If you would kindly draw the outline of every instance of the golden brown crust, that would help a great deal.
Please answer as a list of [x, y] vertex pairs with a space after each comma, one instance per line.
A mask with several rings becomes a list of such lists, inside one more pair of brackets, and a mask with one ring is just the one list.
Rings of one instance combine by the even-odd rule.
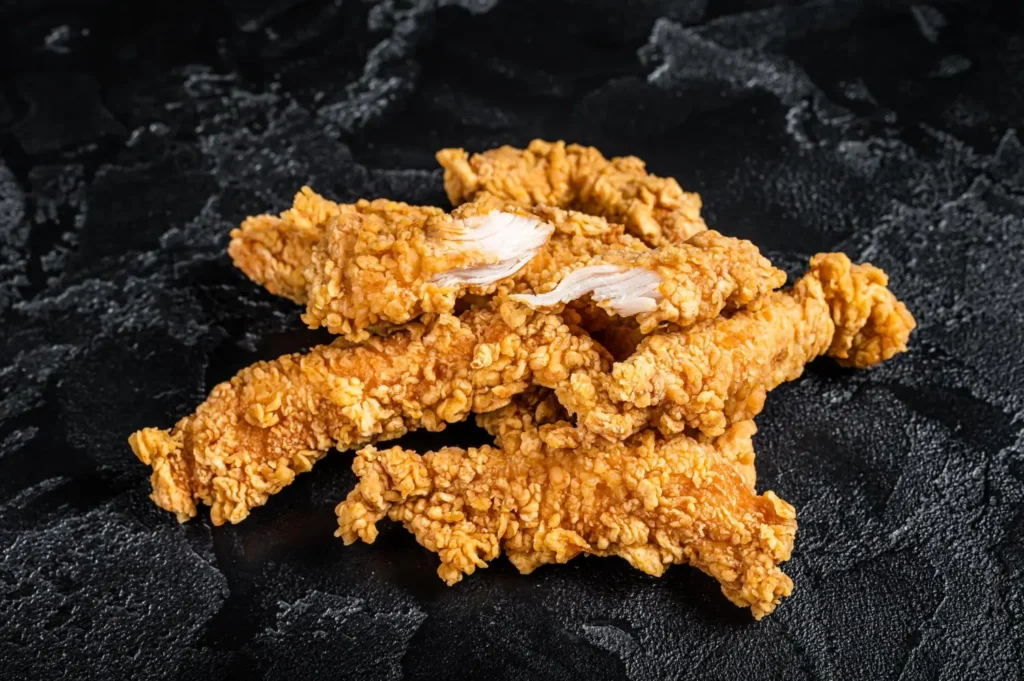
[[248, 217], [237, 229], [232, 230], [228, 252], [235, 265], [253, 281], [263, 286], [273, 294], [286, 297], [300, 304], [306, 304], [308, 287], [307, 270], [312, 261], [314, 247], [319, 243], [327, 225], [340, 216], [350, 216], [388, 214], [444, 214], [441, 209], [430, 207], [417, 207], [384, 199], [370, 201], [360, 200], [354, 204], [339, 204], [324, 198], [308, 187], [303, 187], [294, 197], [293, 207], [276, 216], [267, 214]]
[[477, 414], [475, 418], [476, 423], [496, 439], [496, 444], [500, 447], [503, 439], [511, 433], [519, 433], [523, 430], [557, 422], [567, 420], [568, 414], [557, 400], [552, 390], [548, 388], [533, 387], [512, 398], [509, 404], [495, 410]]
[[228, 252], [235, 265], [252, 280], [273, 294], [286, 297], [300, 304], [306, 301], [306, 287], [305, 270], [311, 260], [313, 248], [320, 240], [323, 225], [331, 218], [352, 208], [325, 199], [308, 187], [303, 187], [294, 197], [293, 207], [277, 216], [267, 214], [248, 217], [237, 229], [232, 230]]
[[660, 442], [651, 430], [624, 442], [601, 442], [586, 449], [572, 424], [560, 422], [504, 431], [500, 448], [459, 449], [447, 448], [421, 456], [399, 448], [383, 451], [368, 447], [360, 452], [353, 465], [360, 483], [336, 509], [340, 526], [336, 534], [348, 544], [360, 539], [372, 543], [377, 536], [376, 523], [385, 516], [404, 525], [422, 545], [440, 556], [439, 576], [450, 585], [496, 558], [502, 550], [523, 574], [543, 564], [565, 562], [580, 554], [622, 557], [637, 569], [658, 577], [672, 564], [691, 564], [719, 580], [723, 592], [734, 604], [749, 608], [759, 620], [792, 591], [792, 582], [777, 566], [790, 557], [796, 528], [795, 510], [770, 491], [758, 497], [733, 466], [733, 462], [713, 447], [682, 436]]
[[845, 367], [866, 368], [887, 360], [906, 350], [909, 335], [916, 325], [914, 318], [904, 304], [898, 300], [888, 288], [888, 277], [883, 271], [869, 264], [853, 266], [849, 259], [841, 253], [815, 255], [810, 262], [811, 270], [821, 283], [824, 294], [830, 302], [831, 314], [837, 329], [827, 353]]
[[[396, 204], [396, 209], [338, 215], [323, 226], [321, 240], [315, 245], [307, 274], [307, 309], [302, 318], [311, 328], [325, 327], [330, 332], [357, 342], [370, 336], [368, 329], [400, 325], [426, 314], [452, 313], [459, 297], [471, 291], [478, 294], [493, 293], [498, 284], [472, 286], [437, 280], [438, 275], [500, 262], [503, 258], [496, 252], [487, 250], [487, 244], [473, 238], [472, 221], [485, 222], [496, 219], [507, 229], [519, 230], [521, 235], [507, 235], [509, 243], [523, 243], [522, 233], [530, 232], [530, 242], [517, 253], [523, 257], [533, 257], [555, 228], [523, 211], [510, 207], [497, 211], [488, 206], [466, 204], [449, 213], [433, 208], [422, 208]], [[505, 217], [516, 221], [508, 224]]]
[[635, 317], [620, 317], [610, 315], [590, 300], [585, 299], [576, 301], [569, 308], [581, 318], [580, 325], [598, 342], [603, 346], [616, 361], [622, 361], [632, 355], [645, 336], [641, 333]]
[[[476, 423], [494, 437], [496, 446], [501, 447], [502, 443], [526, 430], [562, 421], [568, 421], [568, 414], [551, 389], [534, 387], [512, 398], [509, 404], [496, 410], [475, 415]], [[710, 444], [727, 460], [733, 461], [736, 469], [745, 483], [753, 490], [756, 484], [755, 454], [752, 439], [758, 430], [753, 420], [743, 420], [730, 425], [722, 435], [715, 437], [706, 436], [698, 431], [686, 433], [702, 444]]]
[[650, 425], [669, 436], [693, 428], [713, 437], [724, 432], [730, 423], [752, 418], [762, 410], [767, 392], [781, 383], [799, 377], [808, 361], [826, 353], [860, 368], [882, 361], [905, 349], [914, 321], [908, 311], [881, 283], [877, 270], [869, 265], [853, 266], [844, 254], [822, 254], [814, 258], [811, 270], [789, 291], [772, 293], [733, 315], [703, 322], [684, 332], [659, 334], [646, 338], [629, 359], [615, 364], [610, 375], [578, 373], [557, 392], [560, 400], [578, 419], [580, 427], [609, 439], [623, 439]]
[[196, 501], [210, 505], [213, 523], [238, 522], [334, 448], [346, 449], [399, 436], [417, 427], [437, 431], [475, 411], [484, 412], [500, 407], [533, 384], [554, 388], [574, 371], [589, 365], [596, 371], [607, 370], [608, 356], [589, 337], [559, 316], [535, 314], [508, 303], [495, 303], [485, 308], [471, 309], [458, 318], [444, 314], [428, 325], [415, 324], [386, 338], [372, 338], [358, 347], [340, 339], [333, 344], [254, 365], [214, 388], [208, 399], [171, 431], [144, 429], [128, 440], [139, 459], [153, 467], [153, 500], [183, 521], [194, 515]]
[[[658, 298], [653, 310], [634, 315], [641, 334], [649, 334], [662, 325], [685, 328], [699, 321], [713, 319], [723, 312], [739, 309], [784, 284], [786, 275], [763, 256], [754, 244], [748, 241], [724, 236], [714, 230], [695, 235], [688, 243], [661, 247], [651, 250], [629, 249], [606, 250], [594, 256], [581, 267], [565, 268], [579, 270], [595, 267], [594, 273], [603, 272], [608, 268], [619, 268], [623, 273], [632, 274], [642, 271], [656, 274]], [[621, 299], [596, 301], [597, 306], [613, 315], [617, 314]], [[535, 290], [542, 294], [555, 288], [561, 279], [550, 278]], [[543, 296], [523, 296], [516, 299], [536, 308]], [[554, 311], [562, 309], [564, 304], [543, 307]], [[601, 275], [595, 275], [593, 281], [601, 281]]]
[[709, 438], [698, 432], [695, 438], [699, 442], [711, 444], [727, 460], [733, 461], [735, 468], [744, 482], [751, 490], [755, 488], [757, 477], [755, 466], [755, 454], [752, 437], [757, 433], [757, 428], [753, 420], [743, 420], [730, 425], [722, 435], [713, 438]]
[[183, 452], [184, 433], [188, 430], [189, 418], [183, 418], [171, 432], [154, 428], [146, 428], [132, 434], [129, 438], [129, 444], [136, 455], [143, 463], [152, 467], [151, 483], [153, 491], [151, 498], [158, 506], [175, 514], [180, 523], [196, 515], [195, 501], [191, 492], [191, 470], [193, 464], [191, 454]]
[[625, 225], [628, 231], [653, 246], [681, 243], [706, 228], [700, 216], [701, 201], [697, 194], [684, 192], [674, 179], [657, 177], [647, 172], [643, 161], [635, 157], [619, 157], [608, 160], [595, 148], [536, 139], [523, 149], [506, 146], [470, 156], [463, 149], [443, 149], [435, 156], [445, 170], [445, 189], [453, 206], [470, 201], [483, 192], [524, 207], [543, 204], [574, 209], [600, 216]]
[[[592, 215], [546, 206], [520, 209], [487, 193], [447, 214], [439, 208], [414, 206], [382, 199], [346, 205], [330, 202], [306, 187], [295, 197], [295, 205], [279, 217], [268, 215], [250, 217], [233, 233], [229, 251], [237, 267], [270, 291], [307, 305], [305, 320], [313, 329], [321, 326], [357, 342], [369, 336], [369, 329], [386, 329], [412, 320], [424, 314], [451, 312], [460, 295], [490, 295], [496, 291], [531, 291], [559, 279], [600, 253], [616, 249], [647, 250], [643, 242], [625, 234], [623, 226]], [[491, 264], [497, 258], [471, 248], [456, 250], [446, 238], [456, 221], [484, 215], [494, 210], [542, 221], [555, 231], [539, 253], [512, 277], [489, 286], [442, 286], [429, 280], [435, 275], [464, 267]]]
[[617, 157], [598, 169], [583, 173], [576, 205], [583, 211], [603, 215], [614, 221], [624, 223], [629, 231], [654, 247], [684, 242], [707, 228], [700, 214], [702, 203], [699, 194], [684, 192], [674, 178], [661, 178], [647, 173], [644, 161], [636, 157]]

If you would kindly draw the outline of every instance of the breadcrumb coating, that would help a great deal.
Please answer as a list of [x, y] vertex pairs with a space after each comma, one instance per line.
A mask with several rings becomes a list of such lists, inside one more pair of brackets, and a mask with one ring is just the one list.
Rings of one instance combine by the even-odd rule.
[[299, 304], [305, 304], [308, 284], [305, 273], [312, 260], [313, 249], [319, 241], [328, 222], [341, 215], [382, 214], [392, 213], [405, 214], [412, 212], [423, 215], [444, 214], [442, 209], [431, 207], [417, 207], [384, 199], [371, 201], [361, 200], [354, 204], [339, 204], [324, 198], [308, 187], [303, 187], [294, 197], [293, 206], [278, 216], [260, 215], [247, 218], [240, 227], [231, 231], [228, 252], [234, 263], [249, 278], [267, 289], [270, 293], [288, 298]]
[[[509, 404], [493, 411], [475, 415], [476, 423], [493, 437], [498, 447], [513, 434], [544, 425], [568, 420], [568, 414], [551, 389], [534, 387], [512, 398]], [[731, 424], [723, 435], [711, 438], [699, 432], [691, 433], [696, 441], [714, 446], [725, 459], [733, 461], [736, 469], [745, 483], [753, 490], [756, 484], [755, 456], [752, 439], [758, 430], [752, 419]]]
[[821, 285], [825, 299], [829, 302], [831, 315], [836, 327], [827, 354], [843, 366], [858, 368], [869, 368], [906, 350], [910, 332], [916, 327], [916, 322], [906, 306], [894, 296], [888, 288], [888, 276], [880, 269], [869, 264], [854, 266], [844, 254], [818, 254], [810, 262], [811, 272]]
[[607, 251], [593, 258], [583, 267], [574, 271], [546, 293], [515, 295], [513, 299], [535, 308], [560, 310], [562, 304], [590, 294], [597, 306], [614, 315], [635, 316], [641, 333], [648, 334], [664, 323], [684, 328], [700, 321], [713, 319], [723, 312], [739, 309], [784, 284], [786, 275], [767, 260], [751, 242], [721, 235], [713, 230], [696, 235], [685, 244], [667, 246], [648, 251], [630, 250]]
[[470, 309], [459, 317], [443, 314], [429, 324], [414, 324], [385, 338], [371, 338], [358, 347], [340, 338], [333, 344], [255, 364], [215, 387], [206, 401], [169, 431], [146, 427], [128, 439], [137, 457], [152, 468], [152, 500], [184, 521], [195, 515], [198, 501], [209, 506], [213, 524], [241, 522], [254, 507], [260, 506], [333, 448], [347, 449], [400, 436], [413, 429], [442, 430], [447, 424], [465, 419], [471, 411], [486, 412], [500, 407], [532, 385], [556, 388], [576, 370], [608, 371], [609, 356], [578, 327], [570, 315], [537, 314], [505, 301], [496, 301], [487, 307]]
[[524, 575], [547, 563], [564, 563], [580, 554], [622, 557], [638, 570], [660, 577], [670, 564], [691, 564], [718, 580], [727, 598], [759, 619], [768, 614], [792, 591], [792, 581], [777, 566], [790, 557], [797, 525], [793, 507], [769, 491], [759, 497], [743, 479], [731, 460], [711, 446], [682, 435], [660, 441], [653, 431], [646, 431], [625, 442], [599, 442], [586, 447], [577, 430], [565, 421], [504, 431], [499, 448], [488, 446], [466, 450], [450, 447], [422, 455], [396, 447], [382, 452], [370, 446], [359, 452], [353, 465], [359, 484], [336, 509], [339, 527], [336, 533], [348, 545], [360, 539], [371, 544], [377, 536], [376, 523], [386, 516], [411, 531], [419, 543], [440, 556], [439, 576], [451, 586], [504, 552]]
[[512, 398], [509, 404], [495, 410], [475, 415], [475, 422], [496, 440], [496, 444], [500, 447], [504, 437], [509, 433], [518, 433], [527, 428], [568, 420], [568, 414], [558, 401], [552, 390], [545, 388], [533, 387]]
[[[474, 285], [471, 278], [499, 259], [501, 252], [526, 255], [507, 279], [500, 279], [500, 290], [528, 292], [557, 281], [598, 254], [617, 249], [647, 250], [642, 241], [625, 234], [624, 226], [588, 214], [546, 206], [519, 209], [487, 193], [448, 214], [439, 208], [414, 206], [382, 199], [347, 205], [333, 203], [305, 187], [296, 196], [294, 207], [280, 216], [252, 216], [233, 232], [229, 252], [238, 268], [270, 291], [307, 305], [306, 322], [357, 341], [369, 336], [368, 331], [404, 323], [424, 314], [451, 312], [456, 299], [464, 294], [489, 295], [495, 292], [496, 285]], [[494, 211], [540, 221], [545, 227], [533, 230], [539, 234], [553, 233], [542, 246], [504, 230], [491, 230], [487, 243], [492, 246], [490, 254], [481, 253], [457, 226]], [[435, 278], [445, 272], [451, 273], [450, 282]]]
[[607, 159], [595, 148], [536, 139], [525, 150], [506, 146], [470, 156], [463, 149], [452, 148], [440, 150], [435, 157], [445, 170], [444, 179], [446, 193], [454, 206], [472, 200], [483, 192], [524, 207], [543, 204], [578, 210], [624, 224], [629, 232], [653, 246], [681, 243], [707, 228], [700, 216], [701, 202], [699, 195], [683, 191], [674, 179], [657, 177], [648, 173], [642, 160], [633, 156]]
[[369, 329], [404, 324], [424, 314], [452, 313], [457, 299], [471, 290], [479, 294], [493, 293], [497, 282], [521, 270], [542, 248], [556, 228], [538, 218], [515, 208], [495, 210], [490, 207], [467, 203], [450, 214], [411, 207], [399, 211], [353, 213], [335, 216], [323, 228], [322, 239], [315, 245], [307, 274], [307, 309], [302, 318], [311, 328], [323, 328], [357, 342], [369, 337]]
[[887, 277], [872, 265], [853, 265], [844, 254], [819, 254], [812, 259], [810, 270], [790, 291], [772, 293], [735, 314], [703, 322], [683, 332], [656, 334], [645, 339], [629, 359], [616, 363], [609, 375], [579, 372], [557, 392], [560, 400], [576, 416], [581, 427], [602, 437], [621, 440], [651, 425], [667, 436], [693, 428], [713, 437], [724, 432], [729, 424], [755, 417], [762, 409], [767, 392], [783, 382], [799, 377], [808, 362], [825, 353], [847, 366], [867, 368], [903, 351], [915, 323], [913, 317], [885, 286]]
[[725, 459], [733, 462], [735, 468], [743, 481], [751, 490], [755, 489], [757, 478], [755, 463], [755, 454], [752, 437], [758, 432], [754, 420], [743, 420], [730, 425], [722, 435], [713, 438], [709, 438], [698, 432], [695, 438], [698, 442], [711, 444]]
[[684, 192], [675, 178], [662, 178], [647, 173], [645, 161], [635, 156], [615, 157], [606, 165], [602, 165], [582, 175], [575, 207], [582, 211], [603, 215], [616, 222], [623, 222], [629, 231], [655, 247], [684, 242], [707, 228], [700, 214], [702, 203], [699, 194]]

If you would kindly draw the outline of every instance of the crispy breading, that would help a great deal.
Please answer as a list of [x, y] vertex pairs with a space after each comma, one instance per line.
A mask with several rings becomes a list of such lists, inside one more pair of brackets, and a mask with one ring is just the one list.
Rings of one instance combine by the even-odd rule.
[[498, 209], [467, 203], [449, 214], [417, 209], [379, 213], [356, 213], [339, 215], [327, 222], [320, 241], [315, 245], [307, 274], [307, 309], [302, 318], [312, 329], [321, 327], [357, 342], [370, 336], [369, 329], [403, 324], [424, 315], [453, 312], [456, 299], [472, 291], [478, 294], [493, 294], [498, 282], [520, 271], [544, 246], [556, 228], [533, 215], [513, 207]]
[[757, 620], [770, 613], [792, 589], [792, 581], [777, 566], [790, 557], [797, 525], [794, 508], [771, 492], [758, 496], [738, 473], [733, 462], [713, 447], [682, 435], [662, 441], [650, 430], [623, 442], [600, 441], [586, 446], [574, 426], [564, 422], [504, 431], [499, 448], [486, 446], [469, 451], [450, 447], [423, 455], [398, 448], [382, 451], [369, 447], [360, 451], [352, 467], [360, 483], [337, 508], [338, 534], [348, 545], [360, 539], [371, 544], [377, 536], [376, 522], [386, 517], [403, 524], [424, 547], [440, 555], [439, 576], [451, 586], [503, 552], [523, 574], [549, 563], [564, 563], [578, 555], [619, 556], [646, 573], [660, 577], [670, 564], [691, 564], [717, 579], [725, 595], [738, 606], [749, 607]]
[[590, 295], [598, 307], [614, 315], [635, 317], [641, 334], [648, 334], [664, 324], [685, 328], [697, 322], [715, 318], [722, 312], [739, 309], [784, 284], [786, 275], [767, 260], [751, 242], [721, 235], [713, 230], [693, 236], [689, 242], [645, 251], [620, 249], [601, 253], [554, 285], [549, 284], [538, 294], [518, 294], [512, 298], [533, 307], [557, 311], [566, 303]]
[[827, 354], [843, 366], [858, 368], [868, 368], [905, 351], [910, 332], [916, 327], [916, 322], [906, 306], [894, 296], [888, 288], [888, 277], [881, 269], [867, 264], [854, 267], [844, 254], [819, 254], [810, 260], [811, 273], [821, 285], [825, 299], [829, 302], [832, 319], [836, 327]]
[[[438, 208], [413, 206], [381, 199], [348, 205], [335, 204], [305, 187], [295, 197], [295, 206], [280, 217], [266, 215], [249, 218], [233, 232], [229, 252], [238, 267], [268, 290], [307, 305], [306, 322], [314, 328], [321, 326], [357, 341], [369, 336], [368, 330], [402, 324], [424, 314], [451, 312], [456, 299], [464, 294], [491, 295], [498, 288], [505, 292], [529, 292], [563, 277], [597, 255], [614, 249], [647, 250], [643, 242], [625, 234], [624, 226], [587, 214], [546, 206], [519, 209], [489, 194], [448, 214]], [[554, 233], [541, 248], [506, 230], [489, 234], [490, 253], [485, 253], [457, 227], [494, 211], [540, 221], [552, 228]], [[475, 285], [469, 280], [500, 258], [495, 242], [508, 253], [533, 254], [498, 285]], [[448, 281], [435, 278], [451, 271]]]
[[700, 214], [702, 203], [698, 193], [684, 192], [674, 177], [663, 178], [647, 173], [645, 161], [633, 156], [612, 158], [609, 163], [582, 174], [575, 207], [582, 211], [605, 216], [614, 221], [624, 223], [629, 231], [654, 247], [683, 242], [707, 228]]
[[886, 275], [871, 265], [853, 265], [844, 254], [833, 253], [814, 256], [810, 270], [790, 291], [772, 293], [735, 314], [700, 323], [683, 332], [658, 334], [646, 338], [629, 359], [616, 363], [610, 375], [580, 371], [558, 391], [559, 400], [576, 416], [581, 427], [609, 439], [623, 439], [651, 425], [668, 436], [692, 428], [712, 436], [722, 434], [730, 423], [755, 417], [762, 409], [767, 392], [783, 382], [800, 377], [807, 362], [825, 353], [845, 365], [866, 368], [902, 352], [915, 323], [913, 317], [886, 287]]
[[507, 433], [517, 433], [530, 428], [567, 420], [568, 414], [558, 401], [552, 389], [537, 387], [533, 387], [511, 398], [509, 404], [494, 410], [475, 415], [475, 422], [494, 438], [499, 448]]
[[586, 173], [604, 166], [609, 162], [596, 148], [561, 142], [550, 143], [536, 138], [524, 150], [505, 145], [471, 156], [462, 148], [446, 148], [437, 152], [435, 157], [444, 170], [444, 187], [452, 206], [474, 200], [481, 194], [485, 193], [522, 206], [543, 205], [570, 207], [577, 199], [580, 178]]
[[308, 187], [304, 187], [294, 196], [293, 207], [276, 216], [267, 214], [249, 217], [238, 228], [231, 231], [228, 252], [235, 265], [253, 281], [263, 286], [273, 294], [283, 296], [301, 304], [306, 303], [308, 282], [306, 278], [306, 271], [312, 260], [313, 249], [320, 240], [326, 224], [340, 215], [385, 214], [389, 213], [429, 215], [445, 213], [442, 209], [431, 207], [417, 207], [384, 199], [371, 201], [361, 200], [353, 204], [339, 204], [324, 198]]
[[510, 398], [534, 384], [553, 388], [567, 380], [572, 371], [586, 367], [605, 372], [610, 364], [606, 353], [583, 332], [561, 316], [534, 313], [510, 303], [496, 301], [487, 307], [471, 309], [459, 317], [442, 315], [428, 325], [414, 324], [385, 338], [372, 338], [357, 347], [341, 338], [333, 344], [255, 364], [215, 387], [206, 401], [169, 431], [147, 427], [128, 439], [137, 457], [152, 468], [153, 501], [183, 521], [195, 515], [197, 501], [210, 505], [213, 524], [237, 523], [334, 448], [346, 449], [397, 437], [412, 429], [442, 430], [446, 424], [465, 419], [471, 411], [484, 412], [506, 405]]
[[726, 459], [731, 461], [745, 483], [753, 490], [756, 486], [757, 476], [755, 465], [755, 454], [752, 437], [758, 432], [754, 420], [743, 420], [731, 424], [722, 435], [711, 438], [697, 432], [694, 438], [699, 442], [710, 444]]
[[[568, 419], [568, 413], [558, 401], [553, 389], [534, 387], [513, 397], [509, 404], [493, 411], [477, 414], [475, 422], [493, 437], [498, 448], [511, 434]], [[715, 437], [706, 436], [698, 431], [686, 433], [701, 443], [713, 445], [725, 459], [733, 461], [736, 469], [745, 483], [753, 490], [756, 484], [755, 454], [752, 439], [758, 430], [752, 419], [731, 424], [723, 435]]]
[[633, 156], [607, 159], [595, 148], [536, 139], [523, 149], [506, 146], [470, 156], [462, 149], [452, 148], [440, 150], [435, 157], [445, 170], [445, 189], [453, 206], [473, 200], [483, 192], [522, 206], [549, 205], [574, 209], [600, 216], [625, 225], [628, 231], [653, 246], [681, 243], [707, 228], [700, 216], [701, 202], [699, 195], [685, 192], [673, 178], [661, 178], [648, 173], [642, 160]]

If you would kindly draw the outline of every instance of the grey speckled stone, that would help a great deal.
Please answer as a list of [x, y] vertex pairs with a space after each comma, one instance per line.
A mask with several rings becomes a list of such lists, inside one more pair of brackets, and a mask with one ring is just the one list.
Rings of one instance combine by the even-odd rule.
[[[438, 678], [583, 679], [1024, 679], [1024, 294], [1023, 25], [1018, 3], [968, 2], [701, 0], [420, 0], [121, 4], [0, 1], [0, 32], [7, 58], [0, 80], [0, 676], [25, 679]], [[476, 150], [539, 136], [595, 144], [608, 154], [634, 154], [702, 196], [709, 225], [755, 241], [793, 275], [815, 251], [836, 249], [883, 267], [920, 322], [909, 353], [870, 372], [850, 372], [823, 361], [770, 395], [757, 438], [759, 487], [774, 489], [798, 508], [800, 527], [792, 561], [795, 595], [760, 624], [727, 603], [711, 579], [683, 567], [654, 580], [615, 560], [579, 560], [522, 577], [503, 558], [450, 590], [435, 577], [436, 559], [399, 528], [385, 527], [376, 545], [344, 547], [333, 536], [333, 507], [353, 484], [350, 453], [333, 454], [238, 527], [211, 528], [206, 518], [181, 526], [149, 503], [146, 471], [131, 455], [124, 438], [142, 425], [168, 426], [242, 366], [324, 341], [301, 326], [294, 306], [249, 284], [224, 255], [228, 231], [247, 214], [281, 209], [304, 182], [339, 200], [378, 196], [443, 206], [446, 201], [432, 153], [449, 144]], [[407, 438], [418, 449], [487, 440], [473, 425]]]

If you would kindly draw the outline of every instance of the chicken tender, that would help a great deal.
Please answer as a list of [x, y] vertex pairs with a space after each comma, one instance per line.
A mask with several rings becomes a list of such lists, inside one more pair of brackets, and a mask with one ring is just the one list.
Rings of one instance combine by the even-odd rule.
[[449, 214], [434, 207], [418, 207], [382, 199], [344, 206], [325, 199], [306, 187], [296, 195], [294, 206], [279, 217], [266, 215], [249, 218], [233, 233], [229, 251], [237, 266], [270, 291], [308, 305], [303, 320], [314, 329], [323, 326], [356, 342], [367, 337], [371, 327], [403, 324], [425, 313], [452, 312], [456, 299], [474, 286], [481, 292], [494, 292], [494, 283], [516, 272], [538, 253], [555, 228], [532, 215], [517, 210], [503, 211], [497, 207], [469, 204]]
[[539, 253], [556, 228], [529, 213], [509, 208], [501, 210], [475, 204], [465, 204], [449, 214], [417, 209], [379, 213], [355, 213], [336, 216], [329, 221], [315, 249], [307, 273], [307, 309], [302, 318], [311, 328], [323, 328], [357, 342], [369, 337], [371, 328], [404, 324], [425, 314], [452, 313], [457, 299], [471, 291], [480, 294], [493, 293], [498, 282], [515, 274]]
[[293, 207], [277, 216], [267, 214], [249, 217], [238, 228], [231, 231], [228, 252], [235, 265], [252, 280], [267, 289], [270, 293], [288, 298], [299, 304], [305, 304], [307, 297], [306, 271], [312, 261], [313, 248], [318, 244], [329, 221], [340, 215], [383, 214], [416, 214], [425, 217], [445, 213], [438, 207], [417, 207], [384, 199], [371, 201], [361, 200], [353, 204], [339, 204], [324, 198], [308, 187], [304, 187], [294, 196]]
[[564, 563], [578, 555], [619, 556], [647, 574], [660, 577], [670, 564], [691, 564], [718, 580], [726, 597], [739, 607], [749, 607], [757, 620], [770, 613], [792, 590], [792, 581], [777, 566], [790, 557], [797, 525], [794, 508], [771, 492], [758, 496], [722, 452], [683, 435], [661, 441], [650, 429], [624, 442], [599, 442], [587, 448], [573, 425], [563, 422], [503, 431], [500, 446], [465, 450], [449, 447], [422, 456], [398, 447], [380, 452], [371, 446], [360, 451], [352, 466], [360, 483], [337, 508], [338, 534], [348, 545], [360, 539], [371, 544], [377, 536], [376, 523], [385, 517], [403, 524], [424, 547], [440, 555], [439, 576], [451, 586], [495, 558], [503, 551], [524, 575], [547, 563]]
[[871, 265], [853, 265], [844, 254], [819, 254], [811, 260], [810, 271], [789, 291], [773, 293], [734, 315], [703, 322], [683, 332], [658, 334], [646, 338], [630, 358], [615, 364], [610, 375], [579, 372], [557, 392], [560, 401], [575, 415], [581, 428], [609, 439], [624, 439], [648, 426], [654, 426], [667, 436], [692, 428], [711, 436], [721, 435], [731, 423], [752, 418], [762, 410], [767, 392], [781, 383], [799, 377], [807, 363], [825, 353], [846, 366], [867, 368], [904, 351], [915, 321], [904, 305], [888, 290], [886, 274]]
[[237, 266], [268, 290], [307, 305], [305, 320], [312, 328], [323, 327], [357, 342], [375, 331], [410, 321], [421, 315], [453, 311], [456, 299], [464, 295], [491, 295], [498, 286], [503, 292], [530, 291], [556, 281], [597, 255], [616, 249], [639, 251], [648, 249], [641, 241], [625, 234], [624, 226], [582, 213], [542, 205], [520, 210], [488, 195], [449, 214], [437, 208], [411, 206], [381, 199], [342, 206], [322, 198], [307, 187], [296, 195], [294, 207], [279, 217], [266, 215], [249, 218], [233, 235], [229, 251]]
[[447, 424], [465, 419], [470, 413], [497, 409], [532, 385], [556, 388], [578, 369], [608, 370], [608, 355], [569, 319], [556, 315], [534, 313], [507, 302], [496, 301], [487, 307], [470, 309], [459, 317], [441, 315], [430, 324], [414, 324], [385, 338], [372, 338], [357, 347], [341, 338], [333, 344], [255, 364], [215, 387], [206, 401], [169, 431], [146, 427], [128, 438], [136, 457], [152, 468], [153, 501], [183, 522], [196, 515], [196, 503], [210, 505], [213, 524], [241, 522], [254, 507], [260, 506], [333, 448], [347, 449], [400, 436], [413, 429], [442, 430]]
[[[568, 420], [568, 413], [558, 401], [553, 389], [534, 387], [514, 397], [509, 404], [493, 411], [477, 414], [475, 418], [476, 423], [495, 439], [496, 444], [499, 448], [510, 436], [532, 428]], [[692, 435], [698, 442], [711, 445], [727, 460], [731, 461], [745, 483], [753, 490], [756, 484], [755, 454], [752, 439], [758, 430], [752, 419], [731, 424], [723, 435], [710, 437], [696, 431]]]
[[598, 307], [612, 314], [624, 317], [635, 316], [640, 333], [648, 334], [664, 323], [684, 328], [699, 321], [713, 319], [723, 312], [739, 309], [784, 284], [786, 275], [767, 260], [751, 242], [724, 236], [713, 230], [696, 235], [686, 244], [666, 246], [649, 251], [625, 250], [609, 251], [596, 256], [585, 266], [572, 272], [545, 293], [516, 295], [512, 298], [533, 308], [559, 309], [566, 303], [589, 295]]
[[697, 194], [684, 192], [674, 179], [657, 177], [647, 172], [643, 161], [635, 157], [619, 157], [608, 160], [596, 148], [537, 139], [521, 150], [506, 145], [471, 157], [463, 149], [451, 148], [438, 151], [437, 160], [445, 169], [444, 181], [446, 193], [454, 206], [476, 199], [484, 193], [521, 206], [548, 205], [574, 209], [600, 216], [625, 225], [629, 233], [641, 238], [651, 247], [683, 242], [707, 228], [700, 216], [701, 200]]

